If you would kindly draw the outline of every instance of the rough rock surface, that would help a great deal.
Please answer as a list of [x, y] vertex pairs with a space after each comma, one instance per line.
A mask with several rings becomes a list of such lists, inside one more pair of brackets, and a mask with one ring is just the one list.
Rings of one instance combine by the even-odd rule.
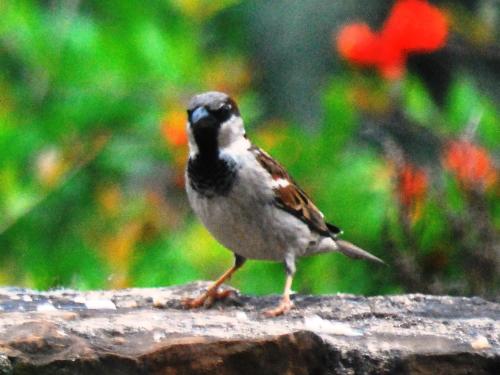
[[271, 319], [263, 317], [260, 311], [277, 303], [279, 296], [261, 297], [235, 296], [208, 310], [184, 311], [180, 303], [182, 298], [195, 295], [208, 284], [196, 283], [168, 288], [81, 292], [69, 290], [43, 292], [14, 288], [0, 288], [0, 374], [398, 374], [500, 374], [500, 305], [480, 298], [467, 298], [443, 296], [409, 295], [366, 297], [350, 295], [313, 296], [295, 295], [294, 300], [296, 307], [288, 316]]

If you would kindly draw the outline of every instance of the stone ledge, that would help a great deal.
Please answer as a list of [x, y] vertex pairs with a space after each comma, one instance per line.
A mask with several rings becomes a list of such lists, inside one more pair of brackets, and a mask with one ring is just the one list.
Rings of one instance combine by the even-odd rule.
[[137, 289], [81, 292], [70, 290], [42, 292], [16, 288], [0, 288], [0, 374], [276, 374], [402, 374], [407, 373], [430, 374], [500, 374], [500, 304], [478, 298], [431, 296], [416, 294], [391, 296], [367, 297], [343, 294], [327, 296], [294, 296], [295, 309], [288, 316], [269, 319], [262, 316], [260, 311], [277, 303], [279, 296], [260, 297], [236, 296], [208, 310], [185, 311], [181, 308], [180, 299], [195, 294], [208, 284], [201, 282], [171, 288]]

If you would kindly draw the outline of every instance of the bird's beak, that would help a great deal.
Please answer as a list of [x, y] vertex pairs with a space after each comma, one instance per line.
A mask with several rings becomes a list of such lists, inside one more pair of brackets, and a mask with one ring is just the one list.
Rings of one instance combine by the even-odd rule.
[[191, 114], [191, 116], [190, 121], [192, 125], [195, 125], [210, 116], [209, 112], [207, 111], [205, 107], [197, 107]]

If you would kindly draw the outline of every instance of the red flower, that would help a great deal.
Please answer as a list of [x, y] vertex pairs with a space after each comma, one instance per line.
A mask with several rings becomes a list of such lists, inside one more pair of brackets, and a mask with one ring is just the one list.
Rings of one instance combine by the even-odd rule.
[[376, 65], [379, 72], [384, 78], [389, 79], [396, 79], [400, 78], [404, 75], [405, 71], [406, 56], [400, 49], [396, 48], [392, 45], [390, 43], [386, 43], [384, 39], [380, 36], [379, 49], [379, 53], [378, 60]]
[[394, 6], [381, 31], [377, 33], [371, 30], [366, 23], [356, 23], [344, 26], [339, 33], [336, 40], [337, 49], [342, 57], [355, 64], [363, 66], [372, 66], [377, 68], [383, 77], [390, 79], [400, 78], [404, 73], [407, 54], [415, 52], [431, 52], [443, 47], [446, 41], [448, 32], [448, 23], [443, 13], [437, 8], [423, 0], [398, 0]]
[[488, 153], [485, 149], [474, 144], [469, 141], [461, 140], [463, 141], [454, 141], [450, 143], [445, 151], [443, 163], [445, 167], [454, 174], [463, 188], [468, 190], [475, 189], [481, 189], [486, 188], [494, 184], [496, 179], [496, 171], [493, 162]]
[[427, 191], [428, 183], [428, 178], [426, 173], [424, 170], [414, 166], [406, 162], [398, 172], [397, 181], [397, 189], [399, 200], [402, 206], [408, 209], [413, 208], [424, 199]]
[[439, 9], [423, 0], [399, 0], [392, 9], [389, 17], [385, 23], [381, 34], [384, 41], [400, 51], [409, 52], [430, 52], [443, 47], [446, 41], [448, 30], [448, 24], [445, 16]]

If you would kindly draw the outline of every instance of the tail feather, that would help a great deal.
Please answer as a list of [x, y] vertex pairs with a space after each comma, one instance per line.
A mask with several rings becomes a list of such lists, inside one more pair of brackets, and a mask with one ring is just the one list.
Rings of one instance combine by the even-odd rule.
[[382, 264], [386, 264], [382, 260], [375, 256], [347, 241], [338, 239], [339, 240], [335, 240], [339, 248], [339, 251], [348, 256], [352, 258], [359, 259], [365, 259], [371, 261]]

